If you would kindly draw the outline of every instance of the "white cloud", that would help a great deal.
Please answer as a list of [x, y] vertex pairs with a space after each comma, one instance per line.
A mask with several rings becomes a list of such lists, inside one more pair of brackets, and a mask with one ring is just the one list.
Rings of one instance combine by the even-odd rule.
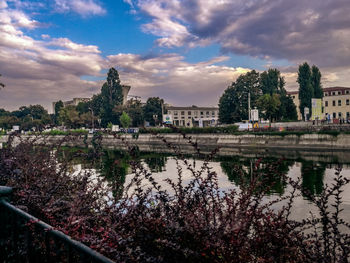
[[102, 6], [102, 5], [94, 0], [55, 0], [55, 3], [56, 11], [61, 12], [75, 12], [82, 16], [99, 15], [103, 15], [107, 12], [106, 11]]
[[122, 81], [132, 85], [132, 92], [141, 96], [145, 99], [152, 96], [158, 96], [175, 105], [181, 105], [183, 106], [195, 104], [199, 106], [207, 106], [205, 105], [217, 106], [219, 98], [228, 85], [241, 74], [246, 73], [250, 69], [242, 68], [237, 68], [215, 65], [215, 63], [221, 62], [227, 59], [227, 57], [218, 57], [206, 62], [192, 64], [184, 61], [183, 57], [176, 54], [169, 54], [158, 56], [144, 57], [134, 54], [120, 54], [109, 56], [110, 65], [117, 65], [122, 77]]

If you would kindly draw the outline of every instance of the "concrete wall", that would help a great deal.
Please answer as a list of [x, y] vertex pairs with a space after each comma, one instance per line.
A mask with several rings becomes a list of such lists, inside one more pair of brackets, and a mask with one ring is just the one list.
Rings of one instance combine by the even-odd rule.
[[[218, 147], [220, 148], [219, 155], [250, 155], [254, 156], [259, 155], [273, 155], [277, 156], [286, 155], [297, 158], [301, 154], [308, 157], [317, 156], [322, 156], [325, 158], [333, 158], [342, 159], [342, 162], [350, 162], [350, 134], [341, 134], [336, 136], [321, 134], [307, 134], [299, 136], [295, 135], [278, 136], [262, 135], [254, 135], [250, 134], [242, 135], [208, 134], [191, 135], [192, 142], [197, 144], [201, 149], [203, 153], [209, 153]], [[141, 134], [135, 139], [131, 134], [127, 134], [116, 137], [109, 135], [103, 136], [102, 144], [104, 148], [111, 149], [127, 149], [128, 146], [137, 146], [141, 151], [160, 152], [172, 152], [177, 149], [184, 153], [195, 153], [194, 148], [184, 139], [182, 135], [174, 134], [164, 134], [157, 137], [150, 134]], [[87, 146], [92, 147], [91, 140], [93, 136], [89, 135], [86, 141], [83, 135], [66, 143], [67, 146], [79, 146], [83, 147]], [[46, 136], [37, 141], [39, 142], [54, 143], [63, 139], [65, 136]], [[4, 135], [0, 140], [0, 142], [6, 142], [7, 138]], [[163, 139], [168, 143], [175, 148], [167, 147]]]

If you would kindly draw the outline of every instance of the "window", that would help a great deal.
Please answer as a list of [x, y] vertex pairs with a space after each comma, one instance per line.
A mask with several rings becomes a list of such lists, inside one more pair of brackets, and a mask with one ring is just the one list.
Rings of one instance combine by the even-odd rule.
[[325, 107], [328, 107], [328, 101], [325, 101]]
[[346, 101], [346, 105], [350, 105], [350, 102], [348, 98]]
[[338, 117], [341, 118], [342, 117], [342, 113], [340, 112], [338, 112]]
[[346, 90], [346, 94], [349, 94], [349, 90]]
[[190, 111], [188, 111], [188, 115], [191, 115], [193, 113]]
[[347, 112], [346, 114], [346, 118], [349, 119], [350, 115], [350, 112]]
[[188, 115], [188, 119], [191, 119], [193, 117], [189, 116]]
[[181, 119], [185, 119], [185, 117], [183, 116], [181, 116]]
[[292, 98], [295, 99], [295, 96], [293, 94]]
[[324, 96], [328, 96], [328, 93], [326, 92], [325, 91]]
[[341, 106], [341, 100], [338, 100], [338, 106]]
[[199, 113], [202, 115], [205, 113], [202, 111]]
[[177, 116], [178, 114], [178, 112], [176, 111], [174, 111], [174, 116]]
[[333, 119], [337, 118], [336, 117], [336, 113], [334, 111], [333, 115]]
[[335, 92], [332, 92], [332, 95], [335, 95]]
[[338, 91], [338, 95], [342, 95], [342, 92], [340, 91]]
[[332, 102], [332, 106], [336, 106], [336, 103], [334, 99]]
[[181, 111], [181, 115], [185, 115], [185, 112], [183, 111]]
[[215, 116], [215, 111], [212, 111], [212, 116]]

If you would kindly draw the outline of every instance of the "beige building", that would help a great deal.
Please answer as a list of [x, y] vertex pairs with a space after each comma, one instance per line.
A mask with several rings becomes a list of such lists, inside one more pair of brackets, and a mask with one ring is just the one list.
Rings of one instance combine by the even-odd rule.
[[190, 107], [182, 107], [166, 106], [165, 109], [167, 113], [166, 114], [170, 116], [172, 120], [173, 125], [181, 127], [203, 127], [214, 126], [218, 124], [219, 108], [215, 107], [198, 107], [194, 106]]
[[[324, 120], [329, 114], [330, 119], [335, 121], [336, 123], [339, 119], [350, 120], [350, 87], [329, 87], [323, 88], [324, 96], [322, 102]], [[287, 93], [293, 98], [293, 101], [297, 108], [298, 120], [302, 119], [299, 108], [300, 103], [299, 100], [299, 91], [292, 91]]]
[[350, 87], [328, 87], [330, 88], [325, 88], [323, 89], [324, 93], [323, 102], [323, 111], [325, 116], [330, 115], [330, 119], [340, 120], [346, 120], [350, 119]]

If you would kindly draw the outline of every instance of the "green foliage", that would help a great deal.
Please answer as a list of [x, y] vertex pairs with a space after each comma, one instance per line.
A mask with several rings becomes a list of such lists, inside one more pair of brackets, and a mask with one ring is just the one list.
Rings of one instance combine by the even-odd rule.
[[296, 121], [298, 117], [297, 116], [297, 110], [292, 98], [288, 95], [284, 94], [286, 95], [281, 95], [280, 99], [281, 103], [280, 109], [278, 114], [279, 118], [279, 120], [286, 121]]
[[285, 91], [284, 89], [285, 81], [283, 77], [281, 77], [281, 74], [279, 70], [274, 68], [275, 69], [270, 69], [261, 73], [259, 81], [260, 87], [262, 91], [263, 94], [271, 94], [269, 95], [276, 94], [280, 94]]
[[64, 136], [72, 134], [75, 135], [81, 135], [88, 134], [88, 130], [80, 129], [76, 129], [67, 131], [57, 130], [52, 130], [47, 132], [43, 132], [44, 135], [54, 135], [52, 136], [59, 135], [64, 135]]
[[120, 83], [119, 75], [117, 70], [113, 68], [110, 68], [107, 77], [107, 82], [104, 83], [101, 89], [101, 102], [100, 115], [103, 127], [105, 126], [110, 122], [115, 123], [119, 121], [119, 116], [117, 116], [113, 110], [116, 105], [122, 105], [123, 103], [122, 87]]
[[307, 107], [310, 109], [310, 115], [311, 113], [311, 100], [313, 96], [314, 93], [311, 81], [311, 70], [309, 65], [305, 61], [305, 63], [299, 66], [298, 73], [298, 77], [297, 81], [299, 84], [299, 94], [300, 106], [299, 106], [301, 114], [304, 120], [304, 108]]
[[[155, 126], [157, 124], [162, 123], [162, 106], [164, 103], [163, 99], [161, 99], [158, 97], [151, 97], [150, 99], [149, 97], [143, 109], [144, 117], [145, 120], [149, 122], [152, 126]], [[156, 118], [157, 123], [155, 122], [154, 115], [157, 115], [157, 120]]]
[[220, 122], [228, 124], [243, 120], [248, 118], [248, 93], [250, 93], [251, 99], [251, 107], [253, 108], [256, 104], [258, 98], [261, 92], [259, 84], [259, 73], [254, 70], [245, 74], [239, 76], [236, 81], [231, 84], [225, 91], [221, 97], [219, 101], [219, 118]]
[[59, 113], [59, 121], [61, 124], [70, 128], [74, 128], [78, 126], [80, 121], [79, 114], [77, 111], [75, 106], [69, 105], [69, 106], [62, 108]]
[[120, 118], [120, 122], [123, 128], [128, 128], [130, 125], [132, 121], [128, 114], [125, 112], [123, 112]]
[[138, 127], [143, 126], [144, 122], [143, 114], [143, 110], [142, 106], [141, 101], [137, 100], [129, 100], [126, 105], [120, 105], [116, 106], [113, 110], [117, 115], [121, 115], [124, 111], [125, 112], [128, 114], [132, 121], [132, 126], [134, 127]]
[[232, 134], [237, 132], [238, 130], [238, 126], [234, 125], [229, 125], [231, 126], [221, 127], [206, 127], [202, 128], [198, 127], [184, 128], [175, 128], [177, 129], [169, 128], [156, 128], [140, 129], [140, 133], [173, 133], [182, 132], [186, 134], [202, 134], [215, 133], [219, 133]]
[[313, 65], [311, 69], [311, 86], [312, 84], [314, 95], [313, 93], [313, 98], [323, 98], [323, 92], [321, 82], [321, 78], [322, 76], [320, 71], [318, 67], [314, 65]]
[[270, 125], [272, 121], [274, 118], [275, 120], [277, 115], [281, 104], [280, 100], [280, 96], [277, 94], [271, 94], [273, 95], [268, 94], [264, 94], [258, 99], [257, 103], [258, 107], [265, 117], [266, 118], [270, 120]]

